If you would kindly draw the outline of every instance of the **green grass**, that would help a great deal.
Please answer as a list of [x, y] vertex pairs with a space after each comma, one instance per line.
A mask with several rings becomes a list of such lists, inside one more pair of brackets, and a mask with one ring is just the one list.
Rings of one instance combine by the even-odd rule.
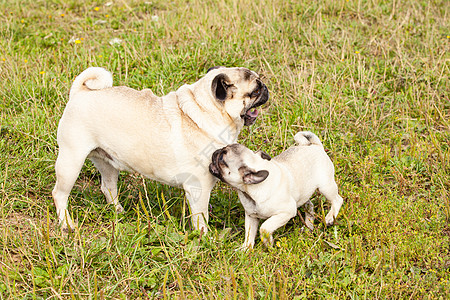
[[[450, 192], [450, 63], [450, 10], [446, 1], [355, 1], [351, 0], [295, 1], [128, 1], [4, 1], [0, 2], [0, 244], [0, 298], [109, 299], [115, 298], [310, 299], [446, 299], [450, 293]], [[53, 167], [57, 153], [56, 129], [67, 99], [72, 79], [88, 66], [102, 66], [113, 72], [115, 85], [150, 88], [159, 96], [198, 79], [210, 67], [216, 65], [247, 67], [261, 73], [271, 93], [271, 99], [255, 125], [244, 130], [239, 141], [252, 148], [276, 155], [293, 143], [293, 134], [300, 130], [311, 130], [320, 136], [336, 167], [336, 178], [345, 202], [334, 227], [324, 228], [320, 222], [321, 209], [328, 206], [320, 195], [313, 198], [319, 216], [315, 232], [302, 231], [298, 217], [276, 232], [274, 248], [266, 249], [258, 242], [255, 249], [247, 254], [235, 250], [243, 243], [243, 210], [233, 190], [220, 183], [212, 192], [210, 231], [205, 237], [191, 229], [186, 201], [181, 190], [144, 179], [138, 175], [123, 174], [120, 179], [120, 200], [127, 212], [117, 216], [99, 191], [99, 175], [90, 163], [86, 164], [72, 192], [69, 207], [80, 226], [79, 231], [63, 236], [55, 226], [56, 215], [51, 194], [55, 179]], [[118, 46], [108, 43], [115, 38], [123, 40]]]

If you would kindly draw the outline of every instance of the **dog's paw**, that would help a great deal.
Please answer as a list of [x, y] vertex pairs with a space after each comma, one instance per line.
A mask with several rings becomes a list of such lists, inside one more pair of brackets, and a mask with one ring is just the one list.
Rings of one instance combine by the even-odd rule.
[[75, 232], [75, 230], [78, 226], [77, 222], [73, 222], [71, 219], [67, 224], [67, 222], [63, 222], [59, 224], [60, 229], [62, 234], [65, 235], [66, 235], [72, 232]]
[[335, 218], [332, 214], [328, 214], [325, 219], [326, 225], [328, 226], [332, 226], [334, 224]]
[[253, 250], [253, 246], [255, 245], [251, 244], [247, 244], [245, 243], [240, 246], [240, 247], [235, 250], [237, 252], [249, 252]]
[[325, 224], [327, 224], [327, 226], [330, 226], [334, 224], [335, 218], [331, 212], [329, 212], [325, 218]]
[[121, 204], [119, 204], [115, 206], [115, 209], [118, 214], [124, 213], [125, 211]]
[[307, 220], [305, 220], [305, 224], [304, 228], [306, 228], [310, 230], [311, 231], [315, 230], [314, 229], [314, 227], [313, 222], [311, 222]]
[[271, 233], [269, 232], [264, 230], [260, 230], [260, 234], [261, 242], [267, 247], [272, 247], [273, 245], [273, 237]]

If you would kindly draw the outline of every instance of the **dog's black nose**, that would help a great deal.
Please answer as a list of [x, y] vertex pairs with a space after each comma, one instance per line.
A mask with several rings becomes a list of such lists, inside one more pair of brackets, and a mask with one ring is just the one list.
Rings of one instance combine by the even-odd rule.
[[268, 89], [266, 85], [263, 84], [263, 87], [262, 92], [258, 101], [258, 106], [264, 105], [269, 99], [270, 98], [270, 94]]
[[209, 172], [214, 176], [219, 178], [220, 176], [220, 174], [217, 166], [213, 163], [212, 162], [209, 166]]

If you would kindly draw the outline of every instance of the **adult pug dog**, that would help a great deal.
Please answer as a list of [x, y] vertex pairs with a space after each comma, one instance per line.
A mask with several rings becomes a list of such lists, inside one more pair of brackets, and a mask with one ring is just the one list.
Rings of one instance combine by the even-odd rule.
[[235, 68], [215, 67], [210, 69], [204, 77], [190, 85], [183, 85], [177, 90], [162, 97], [156, 97], [149, 88], [139, 91], [124, 86], [112, 87], [112, 74], [103, 68], [91, 67], [82, 72], [74, 81], [70, 91], [69, 100], [59, 123], [57, 135], [59, 151], [55, 166], [56, 176], [56, 184], [52, 193], [62, 229], [73, 229], [75, 225], [67, 211], [68, 197], [87, 157], [101, 173], [101, 189], [109, 203], [113, 203], [118, 212], [124, 211], [118, 200], [117, 182], [120, 170], [135, 172], [170, 185], [182, 187], [189, 202], [193, 227], [207, 232], [209, 194], [217, 180], [208, 171], [211, 154], [217, 149], [236, 141], [243, 126], [253, 124], [258, 114], [257, 107], [267, 102], [269, 97], [268, 90], [256, 73], [245, 68]]
[[258, 226], [259, 219], [268, 219], [261, 225], [260, 235], [263, 242], [266, 246], [272, 244], [273, 240], [272, 234], [275, 230], [284, 225], [297, 214], [297, 208], [306, 204], [306, 226], [313, 230], [314, 208], [309, 199], [317, 188], [324, 195], [331, 204], [331, 208], [325, 219], [327, 225], [333, 224], [343, 202], [342, 198], [338, 193], [338, 188], [334, 179], [334, 166], [324, 150], [321, 142], [317, 136], [310, 132], [298, 132], [294, 138], [298, 145], [291, 147], [273, 159], [267, 154], [261, 151], [254, 152], [242, 145], [238, 144], [229, 145], [214, 152], [210, 166], [210, 172], [215, 176], [238, 190], [239, 198], [245, 210], [245, 236], [244, 249], [253, 248]]

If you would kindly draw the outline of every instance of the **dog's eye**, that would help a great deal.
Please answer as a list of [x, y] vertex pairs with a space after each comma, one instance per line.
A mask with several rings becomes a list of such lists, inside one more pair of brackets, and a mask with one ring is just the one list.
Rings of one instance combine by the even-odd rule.
[[219, 154], [218, 160], [219, 162], [223, 162], [223, 158], [224, 154], [223, 152]]
[[258, 89], [254, 91], [253, 90], [252, 95], [251, 93], [252, 98], [257, 98], [261, 93], [261, 89]]

